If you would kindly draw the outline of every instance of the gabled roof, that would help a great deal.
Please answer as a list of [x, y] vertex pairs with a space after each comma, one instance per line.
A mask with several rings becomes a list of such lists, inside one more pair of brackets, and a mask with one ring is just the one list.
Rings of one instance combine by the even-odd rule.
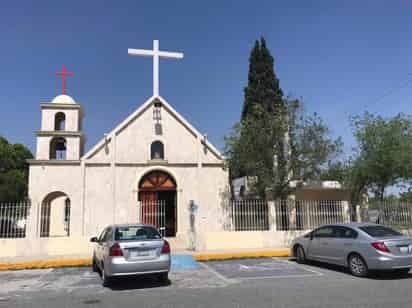
[[163, 98], [160, 96], [152, 96], [131, 114], [122, 122], [103, 138], [93, 147], [85, 154], [81, 158], [81, 160], [85, 160], [89, 159], [98, 151], [108, 142], [112, 140], [113, 136], [118, 134], [143, 113], [157, 100], [161, 102], [163, 107], [195, 137], [198, 137], [206, 146], [210, 151], [214, 153], [218, 158], [224, 160], [223, 156], [208, 140], [204, 140], [203, 135], [198, 131], [182, 116]]

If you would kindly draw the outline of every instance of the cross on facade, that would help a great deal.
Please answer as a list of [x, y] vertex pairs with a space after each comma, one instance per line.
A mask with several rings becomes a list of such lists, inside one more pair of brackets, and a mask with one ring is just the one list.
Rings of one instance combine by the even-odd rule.
[[65, 65], [63, 65], [63, 71], [59, 72], [58, 72], [55, 74], [62, 77], [62, 94], [66, 94], [66, 77], [71, 76], [73, 76], [73, 72], [68, 72]]
[[182, 59], [184, 55], [181, 53], [175, 52], [159, 51], [159, 41], [154, 39], [153, 44], [153, 50], [132, 49], [128, 49], [128, 54], [134, 56], [153, 56], [153, 93], [154, 97], [159, 95], [159, 57], [167, 58]]

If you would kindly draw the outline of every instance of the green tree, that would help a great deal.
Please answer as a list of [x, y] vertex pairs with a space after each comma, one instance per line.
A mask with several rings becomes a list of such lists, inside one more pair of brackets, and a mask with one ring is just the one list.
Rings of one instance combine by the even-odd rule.
[[0, 201], [16, 201], [24, 199], [27, 197], [28, 180], [28, 166], [26, 159], [34, 158], [29, 150], [22, 144], [10, 144], [4, 137], [0, 136]]
[[[284, 135], [279, 135], [279, 131], [283, 131], [282, 122], [277, 114], [265, 112], [261, 106], [255, 106], [254, 112], [259, 115], [258, 119], [250, 117], [236, 125], [230, 135], [225, 138], [226, 148], [226, 154], [232, 179], [242, 175], [241, 171], [245, 171], [247, 175], [257, 176], [256, 193], [262, 196], [266, 195], [267, 189], [271, 190], [275, 197], [284, 198], [289, 192], [289, 180], [346, 180], [347, 166], [337, 160], [342, 150], [342, 142], [340, 138], [333, 139], [327, 126], [317, 114], [306, 114], [303, 107], [303, 103], [297, 100], [288, 100], [289, 112], [287, 117], [289, 121], [288, 134], [290, 140], [286, 143], [291, 147], [286, 149], [279, 143], [273, 141], [277, 138], [284, 140]], [[278, 173], [274, 173], [274, 157], [285, 150], [290, 152], [288, 161], [284, 161], [282, 166], [278, 166]], [[284, 169], [284, 173], [279, 173]]]
[[399, 197], [400, 201], [409, 203], [410, 205], [412, 202], [412, 189], [410, 188], [409, 187], [408, 191], [404, 192], [401, 192]]
[[253, 112], [257, 117], [248, 117], [235, 125], [230, 135], [225, 137], [225, 156], [226, 154], [231, 179], [246, 175], [256, 177], [256, 183], [254, 189], [259, 196], [264, 197], [267, 189], [272, 187], [274, 183], [274, 156], [279, 150], [276, 143], [274, 141], [277, 136], [279, 121], [276, 120], [274, 115], [264, 111], [262, 106], [257, 105], [253, 107]]
[[385, 197], [385, 192], [386, 188], [402, 183], [409, 182], [412, 178], [412, 145], [412, 121], [411, 117], [401, 114], [389, 119], [385, 119], [380, 116], [366, 113], [362, 116], [354, 116], [351, 120], [358, 146], [354, 165], [356, 169], [356, 180], [373, 193], [377, 199], [383, 201]]
[[263, 37], [260, 41], [256, 41], [249, 58], [248, 84], [244, 91], [244, 100], [240, 123], [235, 125], [230, 135], [225, 138], [225, 150], [230, 172], [231, 179], [246, 175], [256, 177], [256, 193], [262, 197], [266, 196], [269, 188], [274, 198], [283, 198], [289, 193], [289, 183], [293, 175], [299, 179], [317, 179], [334, 155], [340, 151], [341, 145], [340, 139], [332, 140], [329, 136], [329, 130], [318, 115], [314, 114], [309, 116], [303, 113], [302, 103], [298, 100], [285, 99], [274, 70], [274, 60]]
[[317, 113], [309, 114], [305, 113], [304, 109], [304, 105], [300, 100], [288, 100], [289, 118], [289, 130], [291, 150], [291, 155], [290, 159], [293, 176], [295, 180], [324, 180], [327, 176], [331, 180], [339, 180], [342, 176], [340, 168], [343, 168], [337, 160], [342, 151], [343, 143], [340, 137], [333, 139], [330, 130]]
[[231, 178], [247, 175], [257, 177], [257, 191], [263, 198], [266, 188], [281, 181], [287, 173], [284, 167], [287, 160], [285, 148], [285, 134], [287, 127], [287, 109], [283, 99], [283, 94], [274, 71], [274, 60], [267, 47], [265, 41], [262, 37], [260, 41], [256, 41], [250, 55], [249, 62], [248, 84], [244, 91], [244, 100], [240, 123], [236, 125], [231, 135], [226, 138], [226, 155], [231, 157], [229, 163]]

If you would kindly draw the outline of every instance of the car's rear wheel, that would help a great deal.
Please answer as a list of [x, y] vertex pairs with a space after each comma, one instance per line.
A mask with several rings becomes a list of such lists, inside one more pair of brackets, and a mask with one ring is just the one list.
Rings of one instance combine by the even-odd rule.
[[351, 274], [358, 277], [366, 277], [368, 274], [368, 268], [366, 263], [362, 257], [358, 254], [354, 253], [349, 256], [348, 261], [348, 268]]
[[409, 273], [410, 269], [411, 268], [403, 268], [401, 269], [396, 269], [395, 272], [396, 273], [400, 275], [405, 275]]
[[296, 256], [296, 262], [300, 264], [306, 263], [306, 258], [304, 250], [302, 246], [300, 245], [299, 245], [295, 248]]
[[93, 257], [92, 262], [92, 268], [93, 272], [97, 272], [99, 271], [98, 267], [96, 263], [95, 257]]
[[111, 278], [107, 276], [105, 270], [103, 266], [101, 269], [101, 277], [103, 286], [107, 287], [108, 286], [109, 286], [111, 282]]
[[168, 272], [166, 272], [159, 274], [158, 277], [161, 282], [166, 283], [169, 281], [168, 276]]

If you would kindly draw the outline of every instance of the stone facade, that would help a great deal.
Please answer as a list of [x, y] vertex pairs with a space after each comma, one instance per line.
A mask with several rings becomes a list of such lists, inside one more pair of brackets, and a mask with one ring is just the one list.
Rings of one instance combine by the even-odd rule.
[[[171, 176], [176, 184], [176, 238], [184, 249], [190, 245], [192, 230], [196, 231], [195, 247], [202, 249], [202, 234], [207, 231], [220, 231], [216, 218], [223, 203], [228, 196], [229, 187], [227, 170], [225, 170], [223, 157], [215, 147], [211, 144], [160, 96], [152, 97], [109, 133], [88, 152], [83, 155], [84, 137], [82, 129], [83, 110], [81, 106], [68, 96], [59, 96], [50, 103], [42, 104], [42, 119], [41, 128], [37, 135], [37, 146], [36, 159], [30, 160], [29, 195], [32, 202], [31, 216], [36, 222], [32, 228], [33, 233], [38, 236], [53, 237], [52, 229], [59, 230], [57, 237], [62, 235], [61, 229], [53, 222], [44, 227], [46, 215], [50, 220], [57, 219], [63, 222], [69, 214], [69, 232], [64, 236], [77, 237], [96, 236], [106, 225], [116, 223], [136, 223], [139, 219], [139, 184], [142, 178], [151, 171], [160, 171]], [[65, 159], [53, 159], [50, 149], [53, 138], [64, 138], [66, 150]], [[69, 210], [61, 205], [59, 211], [48, 209], [44, 202], [49, 202], [49, 207], [57, 207], [50, 195], [59, 192], [59, 204], [65, 204], [61, 200], [61, 195], [66, 196], [69, 201]], [[164, 147], [164, 159], [151, 159], [151, 144], [155, 141], [160, 141]], [[56, 131], [56, 116], [57, 112], [63, 112], [65, 116], [64, 130]], [[192, 202], [196, 205], [196, 219], [191, 228], [189, 207]]]

